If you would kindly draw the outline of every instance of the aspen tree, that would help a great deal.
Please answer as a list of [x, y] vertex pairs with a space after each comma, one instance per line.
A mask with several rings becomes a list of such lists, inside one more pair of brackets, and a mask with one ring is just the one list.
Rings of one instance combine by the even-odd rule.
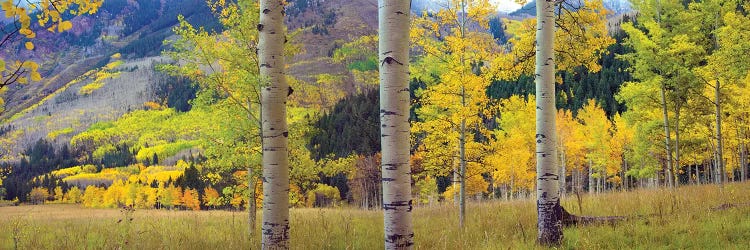
[[284, 49], [285, 39], [284, 14], [285, 0], [260, 0], [260, 20], [257, 26], [259, 34], [258, 54], [260, 74], [262, 83], [261, 90], [262, 154], [263, 176], [263, 196], [262, 236], [261, 249], [289, 249], [289, 177], [288, 154], [288, 132], [286, 116], [286, 104], [289, 87], [285, 79], [284, 70]]
[[412, 209], [410, 158], [410, 142], [409, 107], [410, 103], [409, 82], [409, 30], [410, 0], [379, 0], [378, 4], [379, 38], [379, 46], [380, 110], [381, 129], [383, 201], [385, 244], [385, 249], [410, 249], [414, 246], [411, 216]]
[[537, 242], [543, 245], [559, 245], [562, 239], [562, 208], [560, 204], [559, 178], [560, 174], [557, 170], [556, 145], [555, 131], [556, 127], [555, 119], [556, 115], [555, 96], [555, 57], [554, 53], [555, 21], [555, 0], [537, 0], [536, 5], [537, 15], [535, 79], [536, 89], [536, 148], [537, 170], [537, 197], [538, 231]]

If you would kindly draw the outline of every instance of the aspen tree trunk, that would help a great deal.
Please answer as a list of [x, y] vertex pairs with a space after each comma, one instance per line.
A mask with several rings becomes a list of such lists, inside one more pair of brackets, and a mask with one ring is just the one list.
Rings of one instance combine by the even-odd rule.
[[[466, 210], [465, 212], [466, 200], [466, 172], [467, 174], [466, 167], [467, 162], [466, 159], [466, 119], [462, 117], [460, 127], [460, 141], [459, 145], [460, 163], [460, 176], [461, 181], [460, 185], [459, 202], [459, 227], [463, 229], [465, 218]], [[460, 26], [461, 38], [465, 39], [466, 11], [466, 2], [465, 0], [461, 2], [461, 13], [462, 19]], [[462, 107], [466, 107], [466, 97], [465, 88], [462, 82], [461, 89], [461, 103]], [[465, 60], [464, 55], [465, 51], [461, 50], [461, 66], [465, 68]], [[462, 70], [462, 79], [465, 73]]]
[[[461, 181], [460, 176], [460, 152], [459, 155], [453, 154], [452, 155], [452, 162], [451, 162], [453, 170], [452, 184], [453, 200], [453, 205], [457, 207], [459, 206], [460, 202], [460, 185]], [[460, 144], [459, 146], [459, 152], [460, 150]], [[456, 128], [452, 128], [452, 130], [454, 129]], [[458, 190], [456, 189], [459, 188]]]
[[595, 189], [594, 183], [593, 170], [592, 162], [589, 158], [588, 175], [588, 188], [589, 194], [593, 194]]
[[261, 90], [261, 109], [262, 135], [263, 195], [262, 236], [261, 249], [289, 249], [289, 194], [288, 137], [288, 131], [286, 119], [286, 102], [289, 89], [284, 73], [285, 66], [284, 61], [283, 47], [285, 42], [284, 11], [285, 0], [260, 0], [260, 21], [258, 25], [259, 37], [258, 52], [260, 75], [265, 83]]
[[[253, 170], [253, 166], [248, 166], [248, 176], [247, 174], [248, 181], [247, 185], [249, 190], [250, 196], [248, 200], [248, 236], [251, 238], [255, 237], [255, 226], [257, 222], [257, 206], [256, 202], [257, 196], [256, 190], [259, 178], [254, 178], [256, 177]], [[263, 131], [262, 126], [262, 122], [252, 117], [252, 115], [248, 115], [248, 119], [256, 121], [258, 126], [257, 135], [262, 139]], [[252, 103], [248, 98], [247, 103], [248, 107], [252, 107]]]
[[[460, 171], [459, 178], [460, 176], [459, 209], [459, 227], [463, 228], [465, 224], [464, 222], [465, 218], [466, 194], [466, 163], [467, 165], [466, 158], [465, 148], [466, 140], [465, 119], [462, 119], [461, 123], [460, 146]], [[463, 95], [462, 97], [462, 103], [466, 102], [465, 101]], [[463, 87], [462, 90], [463, 93]]]
[[453, 200], [454, 206], [459, 206], [460, 196], [456, 191], [456, 185], [460, 185], [459, 170], [458, 166], [457, 168], [456, 166], [453, 171], [453, 177], [452, 181], [453, 189], [453, 195], [454, 199]]
[[695, 183], [696, 181], [696, 184], [700, 185], [702, 181], [701, 180], [701, 175], [699, 171], [699, 165], [696, 164], [695, 167], [694, 171], [695, 171], [696, 178]]
[[721, 129], [721, 114], [720, 91], [720, 81], [717, 80], [715, 86], [715, 108], [716, 130], [716, 138], [717, 142], [716, 153], [717, 154], [716, 158], [717, 184], [723, 184], [724, 180], [724, 172], [725, 174], [723, 159], [723, 141]]
[[[255, 188], [256, 182], [253, 177], [248, 174], [248, 187], [250, 194], [248, 201], [248, 234], [251, 238], [255, 236], [255, 227], [257, 218], [256, 195]], [[252, 168], [248, 168], [248, 173], [252, 173]]]
[[681, 104], [676, 104], [675, 121], [675, 149], [674, 147], [675, 157], [674, 156], [675, 162], [673, 170], [672, 168], [673, 174], [673, 179], [674, 187], [679, 187], [679, 170], [681, 166], [680, 159], [680, 149], [679, 145], [680, 141], [680, 114]]
[[561, 147], [561, 152], [562, 150], [560, 162], [561, 161], [560, 181], [560, 185], [561, 197], [565, 197], [566, 191], [567, 193], [566, 176], [566, 161], [564, 148]]
[[739, 133], [738, 137], [740, 138], [740, 174], [742, 175], [740, 178], [741, 181], [747, 181], [747, 149], [744, 142], [741, 141], [745, 138], [744, 131], [742, 128], [739, 128]]
[[672, 155], [670, 129], [669, 124], [668, 111], [666, 101], [666, 87], [663, 82], [660, 90], [661, 94], [661, 102], [663, 114], [663, 121], [665, 133], [665, 145], [667, 157], [667, 163], [665, 175], [666, 183], [669, 187], [674, 187], [673, 183], [672, 172]]
[[412, 249], [414, 244], [411, 215], [412, 209], [410, 160], [410, 144], [409, 107], [410, 103], [409, 82], [409, 26], [410, 0], [378, 0], [379, 37], [380, 85], [380, 109], [381, 131], [383, 200], [385, 243], [385, 249]]
[[622, 178], [623, 188], [622, 186], [622, 191], [627, 191], [629, 188], [629, 183], [627, 174], [626, 174], [628, 170], [628, 166], [627, 161], [624, 156], [622, 156], [623, 160]]
[[556, 160], [556, 132], [555, 119], [556, 115], [555, 96], [555, 65], [553, 48], [555, 28], [554, 0], [540, 0], [536, 1], [537, 17], [535, 83], [536, 87], [536, 149], [537, 171], [537, 193], [538, 233], [537, 242], [542, 245], [555, 246], [559, 245], [563, 237], [562, 233], [562, 208], [560, 204], [559, 175]]

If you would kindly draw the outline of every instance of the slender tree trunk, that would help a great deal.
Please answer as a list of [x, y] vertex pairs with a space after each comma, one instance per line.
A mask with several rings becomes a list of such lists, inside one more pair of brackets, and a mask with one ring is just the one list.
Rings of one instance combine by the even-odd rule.
[[559, 245], [563, 237], [562, 224], [562, 208], [560, 204], [559, 171], [556, 161], [556, 130], [555, 81], [554, 39], [555, 25], [554, 0], [540, 0], [536, 2], [537, 11], [536, 54], [535, 80], [536, 88], [536, 149], [537, 171], [537, 193], [538, 233], [537, 242], [542, 245], [555, 246]]
[[[466, 177], [467, 173], [466, 166], [466, 157], [465, 146], [466, 142], [465, 119], [462, 119], [461, 123], [460, 146], [460, 171], [459, 178], [460, 176], [459, 209], [459, 227], [462, 228], [465, 226], [466, 202]], [[462, 97], [462, 103], [464, 100], [463, 95]]]
[[[466, 187], [467, 174], [466, 167], [467, 162], [466, 157], [466, 119], [462, 117], [460, 127], [460, 140], [459, 144], [460, 164], [460, 176], [461, 182], [460, 181], [459, 217], [459, 227], [461, 228], [465, 227]], [[465, 0], [461, 2], [461, 13], [462, 19], [460, 26], [461, 38], [465, 39], [466, 11], [466, 2]], [[462, 107], [466, 107], [466, 97], [465, 88], [462, 82], [461, 89], [461, 103]], [[465, 64], [466, 64], [464, 56], [465, 51], [461, 50], [461, 66], [465, 68]], [[462, 78], [466, 72], [462, 70]]]
[[699, 185], [701, 184], [701, 175], [699, 170], [699, 166], [697, 163], [694, 167], [695, 175], [696, 176], [695, 183]]
[[665, 146], [667, 158], [666, 170], [665, 174], [666, 184], [670, 187], [674, 187], [673, 183], [672, 172], [672, 164], [673, 158], [672, 160], [671, 138], [669, 122], [667, 105], [666, 100], [666, 87], [663, 82], [660, 90], [661, 94], [661, 102], [663, 114], [663, 120], [664, 124], [663, 124], [665, 132]]
[[250, 173], [252, 173], [252, 169], [250, 167], [248, 170], [248, 187], [250, 195], [248, 202], [248, 234], [251, 238], [255, 236], [255, 227], [257, 219], [257, 215], [256, 196], [255, 187], [256, 189], [256, 181]]
[[495, 195], [496, 191], [496, 187], [494, 179], [490, 174], [489, 178], [489, 182], [490, 192], [491, 192], [489, 198], [490, 200], [494, 200], [496, 198]]
[[[256, 178], [255, 173], [252, 166], [248, 166], [247, 170], [248, 172], [247, 177], [249, 193], [248, 206], [248, 236], [251, 238], [255, 237], [255, 227], [257, 223], [257, 206], [256, 202], [257, 196], [256, 190], [258, 182], [258, 178]], [[258, 126], [257, 135], [261, 138], [263, 138], [263, 126], [262, 122], [252, 117], [252, 115], [248, 115], [248, 119], [256, 121]], [[247, 103], [248, 107], [252, 107], [252, 103], [248, 98]], [[262, 116], [262, 110], [261, 113]]]
[[[452, 153], [452, 162], [451, 162], [453, 170], [452, 185], [453, 200], [453, 204], [455, 207], [459, 207], [460, 201], [460, 185], [461, 181], [460, 174], [460, 153], [458, 154]], [[460, 142], [457, 149], [460, 151]]]
[[680, 114], [681, 104], [676, 104], [675, 121], [675, 146], [674, 150], [675, 154], [675, 163], [672, 170], [673, 176], [673, 181], [674, 187], [679, 187], [679, 171], [681, 167], [680, 156], [680, 149], [679, 145], [680, 141]]
[[[456, 190], [457, 185], [460, 185], [460, 181], [461, 181], [459, 172], [460, 168], [456, 166], [455, 165], [453, 172], [453, 179], [452, 183], [453, 187], [452, 193], [453, 191], [453, 200], [454, 206], [459, 206], [460, 200], [460, 196]], [[458, 158], [453, 158], [456, 159]]]
[[629, 188], [628, 178], [627, 174], [626, 174], [628, 170], [628, 166], [627, 161], [624, 156], [622, 156], [623, 160], [622, 179], [622, 191], [627, 191]]
[[721, 114], [720, 91], [720, 81], [717, 80], [715, 86], [715, 108], [716, 130], [716, 135], [717, 145], [716, 150], [717, 154], [716, 163], [717, 164], [716, 168], [717, 174], [719, 177], [717, 180], [718, 184], [723, 184], [723, 178], [725, 170], [724, 171], [723, 154], [723, 141], [721, 127], [721, 121], [722, 123]]
[[593, 194], [595, 190], [594, 182], [593, 171], [592, 161], [589, 158], [588, 175], [588, 188], [589, 194]]
[[744, 142], [741, 141], [744, 139], [744, 135], [743, 131], [740, 131], [740, 136], [739, 134], [740, 140], [740, 172], [741, 176], [740, 180], [745, 181], [747, 181], [747, 149]]
[[410, 144], [409, 107], [410, 103], [409, 82], [409, 26], [410, 0], [378, 0], [379, 37], [380, 85], [380, 109], [381, 131], [383, 200], [385, 243], [385, 249], [410, 249], [414, 246], [411, 214], [412, 210], [410, 159]]
[[[565, 151], [562, 145], [560, 145], [560, 160], [559, 158], [561, 168], [560, 175], [560, 190], [561, 194], [560, 197], [564, 199], [567, 190], [566, 181], [566, 166]], [[560, 144], [562, 144], [561, 141]]]
[[263, 152], [262, 156], [263, 172], [263, 193], [262, 244], [261, 249], [289, 249], [289, 176], [288, 153], [288, 131], [286, 119], [286, 102], [289, 89], [284, 73], [285, 66], [284, 59], [285, 28], [283, 23], [285, 0], [260, 0], [260, 21], [258, 25], [259, 35], [258, 53], [260, 73], [264, 83], [261, 90], [261, 116], [263, 133], [262, 142]]

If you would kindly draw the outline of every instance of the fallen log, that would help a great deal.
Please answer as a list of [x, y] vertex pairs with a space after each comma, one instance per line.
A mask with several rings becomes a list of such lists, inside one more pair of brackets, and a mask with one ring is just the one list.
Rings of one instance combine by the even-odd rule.
[[613, 225], [618, 222], [627, 220], [631, 218], [627, 216], [580, 216], [571, 214], [564, 208], [562, 208], [562, 220], [563, 226], [567, 227], [571, 226], [580, 225], [595, 225], [604, 224]]
[[741, 207], [750, 206], [750, 203], [727, 203], [714, 207], [711, 208], [711, 211], [721, 211], [726, 210], [732, 208]]

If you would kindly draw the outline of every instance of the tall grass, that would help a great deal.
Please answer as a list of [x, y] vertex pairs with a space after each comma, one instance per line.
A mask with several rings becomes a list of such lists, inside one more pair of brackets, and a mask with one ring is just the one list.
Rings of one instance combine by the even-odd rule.
[[[693, 186], [670, 190], [643, 190], [582, 197], [581, 210], [575, 195], [568, 195], [562, 203], [570, 213], [592, 215], [623, 215], [634, 216], [630, 220], [611, 225], [583, 226], [567, 228], [562, 248], [570, 249], [748, 249], [750, 241], [750, 183], [726, 185], [722, 188], [715, 186]], [[139, 210], [132, 213], [114, 209], [86, 209], [73, 205], [45, 205], [39, 206], [0, 207], [0, 249], [13, 249], [16, 242], [19, 249], [255, 249], [260, 246], [258, 234], [253, 238], [247, 237], [247, 214], [243, 212]], [[457, 223], [457, 209], [449, 204], [430, 207], [416, 207], [414, 211], [416, 249], [536, 249], [536, 211], [533, 199], [507, 202], [499, 201], [468, 203], [466, 228], [459, 229]], [[292, 245], [294, 249], [383, 249], [382, 212], [343, 208], [339, 209], [293, 209], [291, 216]], [[710, 209], [726, 203], [743, 204], [737, 207], [723, 210]], [[260, 232], [260, 225], [256, 225], [256, 234]]]

